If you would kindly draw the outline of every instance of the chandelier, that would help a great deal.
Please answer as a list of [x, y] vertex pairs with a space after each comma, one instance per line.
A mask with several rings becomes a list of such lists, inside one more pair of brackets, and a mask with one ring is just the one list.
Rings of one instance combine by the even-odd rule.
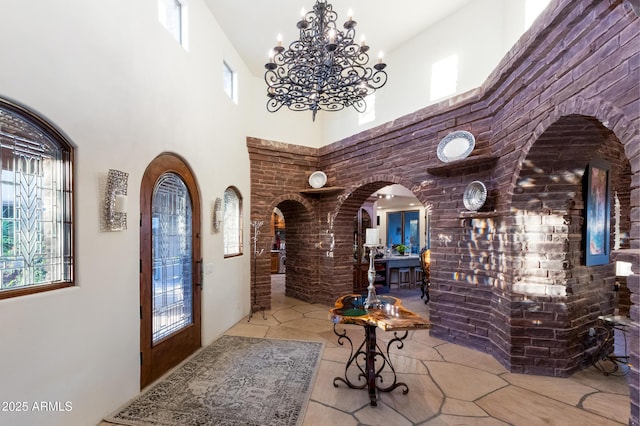
[[270, 59], [266, 65], [265, 80], [267, 84], [267, 110], [274, 113], [285, 106], [294, 111], [311, 110], [313, 122], [318, 110], [337, 111], [352, 106], [360, 113], [366, 110], [365, 98], [386, 84], [387, 76], [382, 58], [372, 67], [367, 66], [369, 59], [368, 53], [369, 48], [362, 39], [360, 44], [354, 40], [356, 23], [350, 15], [343, 25], [344, 31], [338, 29], [336, 22], [338, 17], [331, 4], [324, 0], [317, 0], [312, 11], [306, 13], [297, 24], [301, 37], [290, 44], [288, 49], [284, 48], [280, 39], [272, 51]]

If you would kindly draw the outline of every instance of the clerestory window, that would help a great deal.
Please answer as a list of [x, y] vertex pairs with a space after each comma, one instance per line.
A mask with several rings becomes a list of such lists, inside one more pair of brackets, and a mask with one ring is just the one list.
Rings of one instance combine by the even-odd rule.
[[366, 110], [359, 114], [359, 120], [358, 124], [363, 125], [374, 121], [376, 116], [375, 112], [376, 100], [376, 94], [375, 92], [365, 97], [366, 106]]
[[0, 199], [2, 203], [1, 227], [2, 231], [2, 249], [0, 255], [0, 299], [56, 289], [73, 285], [73, 190], [72, 186], [73, 150], [67, 138], [54, 126], [41, 117], [15, 102], [0, 98]]
[[228, 65], [226, 61], [223, 61], [223, 89], [230, 99], [237, 103], [237, 75], [235, 71]]
[[158, 0], [158, 19], [161, 24], [175, 39], [178, 43], [186, 49], [187, 47], [187, 22], [186, 5], [184, 0]]
[[440, 60], [432, 64], [430, 96], [430, 100], [434, 101], [455, 94], [457, 90], [458, 78], [458, 55], [456, 54]]

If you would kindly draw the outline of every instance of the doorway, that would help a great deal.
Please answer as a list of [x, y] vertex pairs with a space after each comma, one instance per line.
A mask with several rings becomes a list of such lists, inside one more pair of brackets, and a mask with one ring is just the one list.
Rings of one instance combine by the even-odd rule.
[[271, 248], [271, 274], [284, 274], [286, 271], [286, 229], [284, 215], [279, 208], [275, 207], [271, 216], [270, 233], [272, 239]]
[[388, 293], [394, 283], [399, 290], [401, 286], [410, 289], [417, 288], [422, 278], [419, 255], [422, 248], [428, 248], [430, 243], [429, 216], [429, 209], [420, 202], [412, 191], [399, 184], [393, 184], [378, 188], [364, 199], [354, 217], [353, 259], [354, 263], [353, 289], [354, 293], [365, 293], [368, 285], [369, 255], [369, 249], [364, 246], [367, 228], [378, 229], [378, 246], [374, 250], [375, 285], [378, 292]]
[[354, 218], [353, 241], [353, 259], [354, 263], [353, 286], [353, 291], [357, 293], [365, 292], [368, 285], [369, 253], [365, 249], [364, 245], [365, 241], [366, 229], [373, 227], [370, 213], [367, 209], [361, 207]]
[[144, 174], [141, 186], [140, 255], [140, 334], [141, 388], [145, 387], [201, 347], [201, 325], [200, 310], [201, 302], [200, 217], [200, 198], [194, 177], [186, 163], [180, 158], [172, 154], [162, 154], [151, 162]]

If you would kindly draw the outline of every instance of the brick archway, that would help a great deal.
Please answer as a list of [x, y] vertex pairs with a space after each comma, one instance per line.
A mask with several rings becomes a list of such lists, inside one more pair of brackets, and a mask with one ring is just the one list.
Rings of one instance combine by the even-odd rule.
[[317, 290], [318, 263], [316, 258], [318, 254], [311, 244], [316, 238], [317, 231], [314, 226], [316, 213], [312, 205], [297, 193], [289, 196], [278, 197], [274, 202], [270, 212], [276, 207], [283, 213], [286, 233], [286, 262], [285, 285], [285, 295], [312, 303], [315, 299]]
[[[320, 284], [324, 289], [318, 301], [332, 305], [337, 296], [353, 291], [354, 274], [353, 249], [354, 218], [361, 207], [374, 192], [386, 186], [396, 184], [401, 185], [415, 193], [416, 184], [405, 177], [394, 174], [380, 173], [359, 180], [349, 187], [351, 188], [336, 198], [331, 215], [331, 228], [329, 232], [336, 243], [333, 252], [324, 258], [320, 276]], [[332, 283], [328, 287], [326, 283]]]
[[[548, 131], [551, 126], [557, 125], [558, 121], [564, 117], [581, 116], [588, 117], [598, 122], [600, 127], [610, 130], [622, 144], [627, 158], [631, 158], [635, 155], [634, 150], [638, 143], [637, 137], [640, 133], [637, 120], [632, 122], [624, 112], [610, 102], [598, 96], [593, 97], [587, 100], [581, 96], [577, 96], [568, 99], [554, 106], [548, 110], [543, 110], [541, 106], [533, 110], [531, 114], [538, 117], [538, 121], [531, 124], [533, 130], [521, 149], [516, 172], [510, 176], [510, 191], [506, 191], [503, 201], [508, 206], [511, 202], [511, 197], [514, 193], [518, 180], [522, 173], [521, 169], [529, 155], [532, 148], [544, 133]], [[501, 136], [500, 132], [493, 132], [491, 145], [499, 145], [496, 139]], [[640, 173], [640, 164], [637, 164], [638, 169], [632, 169], [632, 174]]]
[[315, 262], [309, 262], [305, 255], [306, 240], [308, 236], [305, 232], [312, 232], [308, 224], [314, 222], [314, 205], [299, 194], [289, 193], [275, 197], [259, 212], [254, 211], [254, 220], [262, 221], [263, 225], [260, 229], [260, 235], [256, 244], [256, 250], [251, 253], [251, 261], [255, 263], [255, 277], [252, 277], [251, 300], [259, 307], [267, 309], [271, 308], [271, 278], [270, 253], [272, 246], [271, 234], [269, 225], [274, 209], [279, 208], [285, 217], [287, 262], [286, 286], [286, 295], [308, 301], [311, 300], [309, 295], [313, 293], [313, 282], [299, 277], [310, 277], [317, 276]]
[[595, 157], [604, 158], [612, 164], [612, 188], [619, 192], [624, 203], [621, 209], [622, 230], [630, 231], [630, 197], [631, 171], [622, 145], [611, 131], [593, 117], [572, 114], [557, 117], [529, 148], [518, 174], [510, 205], [510, 221], [514, 223], [512, 240], [517, 243], [509, 246], [504, 252], [509, 264], [519, 267], [504, 269], [505, 281], [508, 291], [501, 297], [507, 297], [510, 302], [497, 305], [500, 315], [510, 319], [509, 326], [496, 328], [497, 342], [507, 342], [510, 334], [520, 336], [497, 351], [504, 351], [505, 362], [512, 370], [550, 375], [565, 376], [580, 368], [590, 355], [591, 348], [586, 344], [588, 329], [597, 322], [597, 316], [613, 312], [614, 263], [593, 267], [586, 267], [584, 262], [583, 237], [584, 210], [583, 177], [587, 164]]

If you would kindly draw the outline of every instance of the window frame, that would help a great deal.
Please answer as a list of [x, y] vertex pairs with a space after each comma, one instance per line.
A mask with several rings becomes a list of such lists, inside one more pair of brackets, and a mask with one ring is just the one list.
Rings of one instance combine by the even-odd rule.
[[[415, 213], [418, 222], [415, 236], [418, 240], [417, 244], [410, 244], [411, 248], [411, 253], [414, 254], [419, 253], [421, 246], [420, 241], [421, 229], [421, 222], [420, 211], [416, 209], [409, 210], [400, 210], [387, 212], [387, 224], [386, 241], [388, 246], [399, 244], [407, 244], [406, 240], [412, 237], [411, 232], [408, 237], [405, 233], [407, 230], [407, 225], [410, 221], [408, 214], [414, 215]], [[401, 243], [392, 243], [390, 224], [390, 216], [396, 214], [400, 216], [401, 228]]]
[[[458, 93], [459, 87], [460, 61], [460, 56], [456, 53], [435, 61], [431, 65], [431, 79], [429, 91], [429, 100], [433, 102], [451, 97]], [[443, 85], [447, 90], [442, 89]]]
[[[158, 8], [158, 20], [165, 30], [177, 41], [180, 46], [187, 47], [187, 31], [186, 33], [187, 23], [186, 18], [187, 8], [184, 0], [158, 0], [157, 6]], [[177, 7], [177, 23], [173, 21], [173, 24], [177, 24], [177, 30], [171, 30], [172, 24], [166, 21], [167, 16], [162, 16], [160, 12], [162, 11], [161, 7], [164, 7], [166, 2], [173, 2]]]
[[358, 125], [361, 126], [370, 123], [374, 122], [376, 118], [376, 92], [375, 92], [363, 98], [366, 104], [366, 111], [359, 113], [358, 118]]
[[[223, 248], [224, 258], [228, 258], [242, 256], [244, 251], [243, 242], [244, 235], [243, 232], [243, 208], [242, 197], [239, 190], [235, 186], [230, 186], [225, 189], [223, 197], [223, 223], [222, 227], [223, 231]], [[227, 228], [228, 221], [227, 218], [227, 210], [226, 195], [229, 190], [233, 192], [238, 201], [238, 205], [237, 220], [238, 224], [237, 229], [232, 230]], [[232, 231], [237, 232], [236, 239], [237, 237], [238, 252], [227, 252], [227, 239], [229, 238], [228, 233]]]
[[[69, 258], [68, 267], [68, 279], [46, 284], [33, 284], [14, 289], [0, 290], [0, 300], [45, 292], [75, 286], [75, 173], [74, 146], [69, 137], [39, 113], [11, 99], [0, 97], [0, 108], [33, 127], [44, 134], [48, 138], [58, 144], [62, 154], [63, 181], [60, 185], [63, 194], [62, 231], [63, 247], [61, 255], [62, 259]], [[63, 269], [65, 264], [63, 260]]]
[[[236, 71], [232, 68], [226, 60], [223, 60], [223, 90], [232, 101], [237, 104], [238, 100], [237, 95], [238, 90], [237, 83], [237, 75]], [[227, 75], [230, 75], [231, 93], [226, 90], [226, 85]]]

